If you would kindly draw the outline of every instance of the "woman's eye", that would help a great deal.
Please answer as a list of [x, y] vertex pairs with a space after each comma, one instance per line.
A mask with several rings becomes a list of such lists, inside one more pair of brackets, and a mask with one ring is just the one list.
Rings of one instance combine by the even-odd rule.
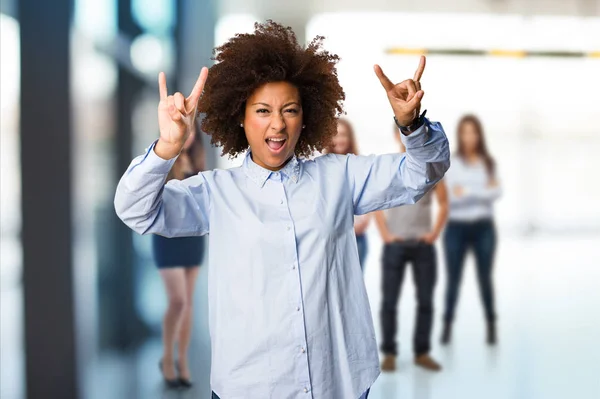
[[259, 109], [258, 108], [257, 113], [266, 113], [269, 111], [266, 109]]
[[298, 110], [293, 108], [292, 109], [288, 109], [284, 112], [297, 113], [298, 113]]

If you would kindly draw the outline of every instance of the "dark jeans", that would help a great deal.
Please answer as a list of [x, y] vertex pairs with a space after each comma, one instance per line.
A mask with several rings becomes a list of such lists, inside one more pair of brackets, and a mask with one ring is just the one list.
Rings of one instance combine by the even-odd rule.
[[458, 297], [464, 262], [467, 251], [471, 249], [474, 251], [477, 269], [478, 283], [487, 321], [494, 321], [496, 317], [494, 306], [494, 296], [492, 278], [493, 259], [496, 245], [496, 234], [493, 220], [481, 220], [473, 222], [449, 222], [446, 228], [444, 238], [447, 273], [446, 306], [444, 317], [445, 322], [452, 322], [455, 315], [455, 309]]
[[360, 235], [356, 236], [357, 244], [359, 259], [361, 270], [365, 271], [364, 270], [364, 264], [368, 250], [368, 246], [367, 239], [365, 234]]
[[[220, 399], [213, 391], [212, 393], [212, 399]], [[368, 397], [370, 389], [368, 389], [365, 395], [365, 399]]]
[[433, 298], [437, 275], [436, 266], [436, 256], [434, 246], [423, 242], [415, 241], [406, 241], [384, 245], [383, 262], [382, 286], [383, 298], [380, 316], [383, 334], [381, 349], [383, 353], [397, 355], [396, 337], [397, 327], [397, 306], [407, 262], [411, 262], [413, 269], [413, 277], [416, 288], [417, 304], [416, 324], [414, 332], [413, 349], [416, 356], [430, 352], [430, 338], [434, 313]]

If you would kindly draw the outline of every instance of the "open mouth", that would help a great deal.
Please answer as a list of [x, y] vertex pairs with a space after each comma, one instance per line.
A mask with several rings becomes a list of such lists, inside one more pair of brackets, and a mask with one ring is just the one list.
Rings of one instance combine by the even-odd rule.
[[281, 151], [285, 144], [287, 140], [286, 138], [282, 138], [270, 137], [272, 138], [268, 138], [264, 141], [266, 141], [267, 145], [271, 151], [277, 153]]

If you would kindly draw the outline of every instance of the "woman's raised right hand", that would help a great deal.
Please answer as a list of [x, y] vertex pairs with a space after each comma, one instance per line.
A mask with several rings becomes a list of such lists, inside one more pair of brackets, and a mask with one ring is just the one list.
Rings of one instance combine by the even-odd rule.
[[185, 99], [182, 93], [178, 92], [173, 95], [168, 95], [166, 80], [166, 76], [164, 72], [159, 73], [159, 83], [160, 101], [158, 107], [158, 118], [160, 137], [155, 147], [155, 151], [157, 155], [164, 159], [171, 159], [179, 154], [193, 129], [199, 100], [203, 90], [208, 74], [208, 68], [203, 67], [196, 83], [189, 96]]

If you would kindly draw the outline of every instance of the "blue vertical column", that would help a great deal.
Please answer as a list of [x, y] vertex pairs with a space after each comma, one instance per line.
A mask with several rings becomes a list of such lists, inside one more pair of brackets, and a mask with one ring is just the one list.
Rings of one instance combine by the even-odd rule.
[[69, 37], [71, 22], [72, 4], [71, 0], [21, 0], [17, 6], [20, 23], [21, 68], [20, 128], [21, 142], [23, 278], [24, 300], [26, 379], [27, 398], [55, 398], [68, 399], [78, 397], [74, 314], [71, 206], [72, 202], [71, 183], [71, 143], [70, 64]]
[[[109, 222], [106, 227], [108, 232], [103, 232], [107, 239], [108, 249], [100, 253], [98, 285], [99, 299], [99, 336], [101, 349], [115, 349], [119, 351], [131, 350], [144, 341], [149, 331], [136, 312], [134, 298], [135, 287], [134, 256], [132, 233], [117, 217], [111, 203], [108, 208], [103, 210], [107, 214], [99, 218], [105, 217]], [[116, 128], [114, 144], [115, 161], [114, 170], [114, 180], [115, 186], [122, 174], [127, 168], [132, 158], [132, 118], [135, 102], [144, 86], [143, 81], [120, 63], [118, 70], [118, 83], [115, 102]], [[119, 33], [128, 38], [134, 38], [142, 32], [133, 19], [131, 0], [119, 0], [117, 4], [117, 25]]]

